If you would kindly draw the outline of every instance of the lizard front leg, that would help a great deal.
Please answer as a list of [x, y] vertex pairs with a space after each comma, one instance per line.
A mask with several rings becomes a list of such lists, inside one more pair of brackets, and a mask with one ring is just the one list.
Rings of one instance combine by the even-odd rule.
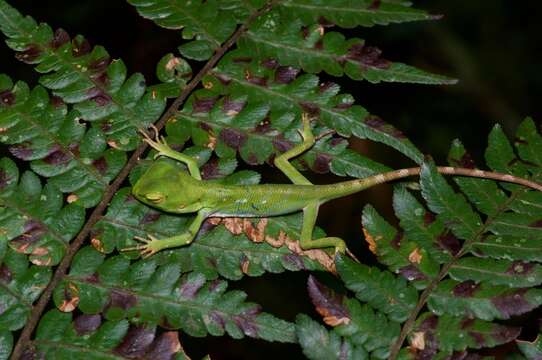
[[138, 237], [133, 237], [138, 241], [142, 242], [143, 244], [131, 247], [121, 249], [121, 251], [139, 251], [144, 258], [146, 258], [161, 250], [169, 248], [188, 245], [194, 240], [203, 222], [209, 213], [205, 210], [201, 210], [197, 213], [196, 217], [190, 225], [187, 231], [182, 234], [162, 239], [158, 239], [151, 235], [147, 235], [148, 238]]
[[156, 134], [154, 141], [145, 131], [141, 130], [140, 131], [144, 138], [144, 141], [148, 144], [153, 148], [159, 152], [154, 157], [165, 156], [174, 159], [183, 163], [187, 166], [189, 171], [190, 175], [198, 180], [202, 179], [197, 162], [194, 158], [174, 150], [168, 145], [164, 137], [159, 135], [158, 130], [154, 126], [153, 128]]
[[274, 163], [294, 184], [301, 185], [312, 185], [312, 183], [301, 174], [289, 161], [291, 159], [301, 154], [311, 148], [315, 144], [315, 139], [310, 126], [310, 121], [307, 114], [303, 114], [302, 116], [303, 130], [299, 132], [303, 140], [303, 143], [296, 146], [276, 157]]

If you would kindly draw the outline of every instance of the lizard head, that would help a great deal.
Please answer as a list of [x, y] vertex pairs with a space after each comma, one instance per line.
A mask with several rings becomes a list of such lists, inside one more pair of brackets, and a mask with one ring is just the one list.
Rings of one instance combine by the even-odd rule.
[[190, 176], [187, 172], [181, 170], [173, 164], [167, 161], [156, 161], [151, 166], [138, 180], [132, 189], [132, 193], [137, 199], [146, 204], [164, 211], [175, 213], [187, 213], [196, 212], [202, 208], [201, 199], [203, 192], [199, 181]]

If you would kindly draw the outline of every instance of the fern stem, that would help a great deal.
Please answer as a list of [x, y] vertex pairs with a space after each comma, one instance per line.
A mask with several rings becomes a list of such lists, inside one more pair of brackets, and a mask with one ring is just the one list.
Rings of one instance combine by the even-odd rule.
[[422, 293], [413, 311], [402, 327], [399, 337], [392, 346], [388, 360], [396, 360], [407, 336], [410, 332], [420, 312], [425, 305], [430, 294], [443, 278], [447, 276], [449, 270], [468, 250], [471, 244], [475, 242], [479, 237], [483, 235], [494, 219], [501, 214], [516, 197], [527, 189], [523, 188], [512, 193], [506, 202], [500, 205], [496, 212], [492, 216], [488, 217], [482, 227], [480, 227], [473, 238], [465, 242], [458, 253], [453, 257], [451, 261], [444, 265], [437, 276], [436, 276]]
[[[88, 220], [70, 246], [61, 262], [57, 268], [51, 280], [38, 301], [33, 308], [29, 318], [15, 346], [11, 356], [12, 360], [20, 359], [43, 312], [48, 304], [54, 290], [63, 278], [67, 271], [75, 254], [83, 244], [85, 240], [92, 228], [101, 217], [116, 192], [128, 176], [130, 172], [137, 163], [148, 146], [146, 142], [142, 142], [132, 155], [124, 167], [119, 174], [107, 189], [100, 203], [95, 207]], [[245, 23], [241, 25], [219, 49], [218, 48], [213, 56], [188, 84], [186, 87], [170, 106], [155, 125], [158, 130], [164, 127], [167, 121], [174, 116], [184, 102], [192, 92], [199, 84], [201, 80], [236, 42], [254, 20], [274, 7], [281, 0], [271, 0], [265, 6], [251, 14]]]

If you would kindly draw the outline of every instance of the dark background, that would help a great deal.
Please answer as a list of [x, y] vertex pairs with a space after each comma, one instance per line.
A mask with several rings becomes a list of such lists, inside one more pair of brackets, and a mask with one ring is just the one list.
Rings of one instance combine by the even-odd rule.
[[[439, 164], [444, 164], [449, 146], [453, 139], [460, 138], [479, 164], [483, 166], [483, 154], [489, 132], [495, 123], [500, 123], [511, 137], [520, 120], [530, 114], [536, 121], [541, 118], [540, 94], [542, 89], [541, 60], [537, 54], [542, 54], [542, 34], [539, 17], [542, 12], [542, 2], [536, 1], [418, 0], [414, 4], [433, 13], [445, 15], [443, 20], [348, 30], [348, 36], [358, 36], [383, 49], [385, 58], [414, 65], [429, 71], [445, 74], [460, 79], [459, 85], [442, 87], [383, 83], [375, 85], [346, 79], [335, 79], [367, 109], [403, 131], [423, 152], [431, 154]], [[48, 23], [54, 28], [62, 27], [72, 35], [83, 33], [93, 45], [102, 44], [114, 58], [121, 57], [131, 72], [143, 72], [149, 84], [155, 82], [154, 68], [159, 59], [167, 52], [174, 52], [182, 40], [177, 32], [162, 29], [139, 17], [133, 7], [120, 0], [10, 0], [23, 13]], [[371, 202], [392, 221], [391, 200], [391, 187], [384, 185], [362, 194], [329, 204], [323, 208], [318, 222], [328, 233], [346, 238], [351, 249], [367, 261], [373, 260], [366, 253], [361, 234], [360, 216], [363, 203]], [[299, 311], [315, 315], [306, 296], [305, 285], [307, 273], [288, 274], [267, 276], [231, 284], [231, 288], [240, 288], [249, 293], [249, 299], [262, 304], [265, 310], [290, 321]], [[233, 340], [227, 337], [195, 339], [182, 335], [183, 344], [189, 355], [196, 359], [210, 352], [213, 359], [244, 359], [284, 357], [290, 359], [301, 358], [301, 352], [296, 345], [271, 344], [255, 340]], [[38, 77], [31, 67], [15, 60], [12, 51], [2, 42], [0, 46], [0, 73], [6, 73], [16, 80], [25, 80], [32, 86], [36, 85]], [[370, 157], [393, 167], [412, 166], [409, 162], [388, 148], [358, 140], [353, 147]], [[313, 178], [317, 183], [337, 181], [331, 176]], [[269, 173], [267, 179], [282, 179]]]

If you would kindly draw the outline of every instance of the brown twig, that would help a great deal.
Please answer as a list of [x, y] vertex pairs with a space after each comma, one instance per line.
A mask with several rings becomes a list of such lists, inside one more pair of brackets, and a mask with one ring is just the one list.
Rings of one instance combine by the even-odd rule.
[[[83, 244], [87, 236], [95, 224], [100, 218], [114, 195], [125, 180], [143, 153], [148, 147], [147, 143], [143, 142], [134, 152], [119, 174], [107, 189], [100, 203], [95, 207], [86, 223], [77, 236], [71, 244], [64, 257], [54, 273], [53, 277], [42, 294], [39, 300], [33, 308], [29, 318], [16, 344], [11, 356], [12, 360], [20, 359], [42, 314], [52, 295], [53, 291], [60, 282], [66, 273], [75, 254]], [[253, 21], [260, 16], [271, 9], [280, 0], [273, 0], [268, 2], [266, 6], [254, 12], [230, 37], [215, 53], [170, 106], [155, 125], [158, 130], [162, 128], [170, 118], [172, 118], [186, 99], [198, 85], [201, 80], [234, 44]]]

